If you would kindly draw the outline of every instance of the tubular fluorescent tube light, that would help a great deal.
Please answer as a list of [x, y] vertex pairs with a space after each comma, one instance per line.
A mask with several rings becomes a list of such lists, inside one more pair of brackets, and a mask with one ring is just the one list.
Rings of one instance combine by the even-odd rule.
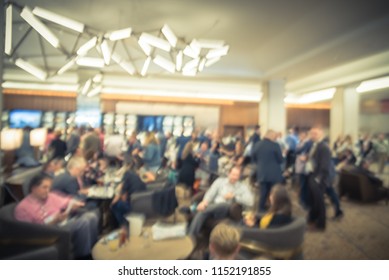
[[13, 6], [11, 5], [9, 5], [6, 10], [6, 16], [5, 39], [5, 48], [4, 50], [7, 55], [11, 55], [12, 51], [12, 24], [13, 10]]
[[162, 68], [163, 68], [168, 71], [172, 73], [175, 73], [175, 69], [176, 67], [174, 63], [159, 55], [157, 55], [153, 60], [153, 62]]
[[185, 55], [194, 59], [198, 57], [199, 55], [199, 53], [194, 50], [193, 49], [190, 45], [187, 45], [184, 50], [183, 52]]
[[149, 44], [145, 43], [144, 41], [138, 40], [138, 43], [142, 49], [144, 53], [148, 56], [152, 55], [151, 54], [152, 49]]
[[119, 63], [119, 67], [120, 66], [131, 75], [134, 75], [136, 71], [135, 67], [134, 66], [131, 62], [127, 61], [122, 61]]
[[84, 85], [81, 91], [81, 94], [84, 95], [87, 93], [92, 83], [92, 79], [88, 79]]
[[97, 41], [97, 37], [94, 37], [88, 41], [84, 44], [77, 50], [77, 54], [82, 56], [86, 54], [89, 50], [96, 46]]
[[330, 89], [326, 89], [314, 92], [308, 93], [303, 95], [299, 98], [298, 103], [305, 104], [317, 102], [321, 101], [328, 100], [332, 99], [334, 94], [336, 90], [335, 88], [328, 88]]
[[47, 20], [63, 26], [78, 32], [81, 33], [84, 31], [84, 24], [74, 20], [65, 17], [52, 12], [38, 7], [35, 7], [32, 12], [34, 14], [39, 17], [43, 18]]
[[185, 67], [182, 71], [182, 74], [185, 76], [196, 76], [197, 72], [197, 69], [195, 68], [185, 69]]
[[102, 86], [100, 85], [95, 87], [89, 92], [88, 92], [87, 96], [90, 97], [94, 96], [100, 93], [102, 89]]
[[13, 82], [4, 82], [2, 85], [3, 88], [20, 89], [41, 90], [46, 90], [63, 91], [76, 92], [78, 87], [77, 85], [56, 84], [38, 83], [33, 83]]
[[147, 72], [151, 61], [151, 57], [149, 57], [151, 56], [147, 57], [147, 59], [146, 59], [141, 71], [141, 75], [144, 76], [145, 76]]
[[382, 78], [375, 79], [364, 81], [356, 88], [356, 92], [361, 93], [375, 90], [389, 87], [389, 77], [384, 77]]
[[45, 80], [47, 77], [47, 73], [41, 69], [34, 65], [22, 59], [18, 58], [15, 62], [16, 65], [24, 70], [29, 73], [41, 80]]
[[76, 62], [76, 58], [74, 58], [72, 59], [63, 66], [57, 71], [57, 74], [60, 75], [62, 74], [71, 68]]
[[177, 43], [177, 38], [173, 32], [167, 24], [165, 24], [162, 28], [161, 30], [165, 37], [168, 41], [172, 47], [176, 47]]
[[104, 40], [101, 44], [100, 46], [101, 50], [104, 60], [105, 64], [108, 65], [109, 65], [111, 57], [111, 53], [110, 49], [106, 40]]
[[180, 50], [177, 55], [176, 58], [176, 69], [177, 71], [181, 71], [183, 62], [183, 52]]
[[202, 58], [199, 65], [198, 70], [199, 72], [203, 71], [205, 66], [206, 60], [205, 58]]
[[222, 48], [225, 44], [225, 42], [224, 41], [214, 40], [198, 39], [197, 41], [196, 39], [196, 44], [201, 48], [213, 49], [217, 49]]
[[102, 79], [103, 79], [103, 75], [100, 73], [98, 74], [97, 74], [92, 78], [94, 79], [92, 79], [94, 83], [101, 83]]
[[119, 30], [118, 30], [107, 33], [104, 37], [112, 41], [115, 41], [125, 39], [131, 37], [132, 32], [132, 28], [127, 28]]
[[194, 59], [186, 63], [183, 68], [183, 71], [187, 71], [186, 72], [190, 70], [195, 69], [198, 67], [200, 60], [200, 58], [195, 58], [197, 59]]
[[105, 62], [104, 61], [104, 60], [100, 58], [88, 57], [79, 57], [78, 59], [77, 57], [76, 63], [81, 66], [92, 67], [100, 68], [104, 67]]
[[206, 56], [207, 59], [216, 58], [214, 57], [219, 57], [223, 56], [227, 54], [229, 50], [229, 46], [228, 45], [218, 49], [211, 49]]
[[201, 48], [196, 39], [193, 39], [191, 43], [190, 44], [191, 49], [198, 55], [200, 54], [201, 50]]
[[34, 15], [28, 7], [24, 7], [20, 15], [28, 24], [32, 27], [46, 40], [53, 46], [58, 49], [60, 46], [59, 40], [43, 23], [36, 17]]
[[139, 41], [143, 42], [160, 49], [166, 51], [166, 52], [170, 52], [171, 48], [171, 46], [168, 41], [147, 33], [142, 33], [139, 39]]
[[207, 59], [205, 63], [205, 67], [208, 67], [214, 64], [220, 60], [220, 57], [214, 57], [216, 58], [208, 59]]

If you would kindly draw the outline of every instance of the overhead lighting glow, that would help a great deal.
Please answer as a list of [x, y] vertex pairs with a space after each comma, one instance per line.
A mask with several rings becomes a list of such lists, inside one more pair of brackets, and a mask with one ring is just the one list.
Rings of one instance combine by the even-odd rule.
[[203, 71], [206, 63], [206, 59], [204, 58], [201, 59], [201, 60], [198, 68], [199, 72]]
[[6, 14], [5, 39], [5, 48], [4, 50], [7, 55], [11, 55], [12, 51], [12, 26], [13, 10], [13, 6], [11, 5], [9, 5], [6, 10]]
[[28, 24], [32, 27], [46, 40], [50, 43], [53, 47], [58, 48], [60, 47], [60, 43], [59, 40], [45, 25], [36, 17], [34, 15], [28, 7], [24, 7], [20, 15]]
[[145, 76], [148, 70], [149, 66], [151, 62], [151, 57], [150, 56], [146, 58], [148, 59], [146, 59], [141, 71], [141, 75], [144, 76]]
[[18, 89], [40, 90], [57, 91], [61, 91], [76, 92], [78, 87], [77, 85], [58, 84], [38, 83], [33, 83], [13, 82], [4, 82], [2, 85], [3, 88]]
[[83, 87], [82, 88], [81, 93], [82, 95], [86, 95], [86, 94], [89, 90], [92, 84], [92, 79], [88, 79], [85, 83]]
[[223, 41], [218, 40], [214, 40], [198, 39], [197, 41], [196, 39], [196, 44], [201, 48], [214, 49], [218, 49], [222, 48], [225, 44], [225, 42]]
[[148, 33], [142, 33], [139, 39], [139, 41], [146, 43], [151, 46], [158, 48], [167, 52], [170, 52], [171, 48], [171, 46], [168, 41], [167, 41], [156, 36], [152, 35]]
[[46, 80], [47, 76], [47, 73], [38, 67], [22, 59], [18, 58], [15, 62], [16, 65], [24, 70], [29, 73], [41, 80]]
[[199, 56], [199, 52], [197, 52], [189, 45], [187, 45], [184, 50], [183, 52], [185, 55], [194, 59], [198, 57]]
[[182, 70], [182, 74], [185, 76], [196, 76], [197, 72], [197, 69], [196, 68], [192, 68], [186, 69], [185, 68]]
[[77, 65], [88, 67], [100, 68], [104, 67], [105, 63], [103, 59], [102, 58], [88, 57], [78, 57], [76, 61]]
[[95, 87], [90, 90], [87, 94], [88, 97], [92, 97], [98, 94], [102, 91], [102, 87], [103, 86], [99, 85]]
[[68, 18], [57, 14], [47, 10], [37, 7], [35, 7], [32, 12], [34, 14], [39, 17], [43, 18], [47, 20], [63, 26], [75, 31], [82, 33], [84, 30], [84, 24], [74, 20]]
[[76, 61], [77, 58], [74, 58], [72, 59], [59, 69], [57, 72], [58, 75], [61, 75], [71, 68], [71, 67], [75, 65]]
[[104, 37], [112, 41], [122, 40], [131, 37], [132, 32], [132, 28], [126, 28], [124, 29], [118, 30], [107, 33]]
[[223, 56], [227, 54], [229, 50], [229, 46], [224, 46], [224, 47], [217, 49], [212, 49], [207, 53], [206, 58], [209, 59], [217, 57], [219, 57]]
[[383, 77], [381, 78], [364, 81], [356, 88], [357, 93], [361, 93], [375, 90], [389, 87], [389, 77]]
[[208, 67], [214, 64], [220, 60], [220, 57], [214, 57], [216, 58], [208, 59], [207, 59], [205, 63], [205, 67]]
[[186, 63], [183, 68], [183, 71], [187, 72], [193, 69], [197, 69], [198, 66], [200, 61], [200, 58], [195, 58], [197, 59], [194, 59]]
[[131, 75], [134, 75], [136, 71], [136, 69], [134, 65], [129, 61], [127, 61], [123, 60], [121, 56], [116, 53], [113, 53], [112, 55], [112, 59], [121, 67], [127, 72]]
[[177, 38], [173, 32], [167, 24], [165, 24], [162, 28], [161, 30], [165, 37], [168, 41], [172, 47], [176, 47], [177, 43]]
[[138, 43], [139, 45], [142, 49], [144, 53], [148, 56], [152, 55], [151, 54], [152, 49], [150, 45], [143, 41], [139, 40], [138, 39]]
[[153, 60], [153, 62], [162, 68], [172, 73], [176, 73], [175, 72], [176, 65], [172, 62], [165, 58], [159, 55], [157, 55]]
[[298, 103], [303, 104], [313, 103], [332, 99], [336, 91], [336, 88], [328, 88], [330, 89], [326, 89], [314, 92], [304, 94], [298, 99]]
[[96, 74], [93, 78], [94, 79], [92, 79], [94, 83], [101, 83], [103, 78], [103, 74], [99, 73], [100, 74]]
[[106, 65], [109, 65], [111, 57], [111, 53], [110, 49], [106, 40], [103, 40], [103, 41], [100, 46], [101, 51], [103, 56], [104, 61]]
[[97, 37], [95, 36], [84, 44], [77, 50], [77, 54], [81, 56], [82, 56], [88, 53], [89, 50], [96, 46], [97, 41]]
[[177, 55], [176, 58], [176, 69], [177, 71], [181, 71], [183, 62], [183, 52], [180, 50]]

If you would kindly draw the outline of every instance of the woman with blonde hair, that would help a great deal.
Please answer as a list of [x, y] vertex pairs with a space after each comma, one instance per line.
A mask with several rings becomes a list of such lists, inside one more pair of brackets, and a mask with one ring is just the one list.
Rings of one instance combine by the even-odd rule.
[[147, 132], [145, 140], [143, 150], [143, 156], [144, 166], [147, 171], [152, 171], [150, 172], [156, 173], [160, 167], [161, 163], [161, 159], [160, 146], [154, 132]]
[[195, 172], [198, 167], [200, 162], [198, 158], [194, 156], [193, 149], [193, 142], [189, 141], [185, 146], [181, 156], [182, 162], [181, 168], [180, 168], [178, 176], [178, 183], [182, 183], [183, 184], [188, 188], [190, 188], [194, 193]]

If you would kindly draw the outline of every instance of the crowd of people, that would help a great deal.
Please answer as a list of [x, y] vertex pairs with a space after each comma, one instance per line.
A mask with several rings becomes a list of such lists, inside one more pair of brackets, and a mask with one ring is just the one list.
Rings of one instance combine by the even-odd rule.
[[[361, 138], [356, 145], [349, 136], [336, 140], [332, 151], [322, 129], [317, 128], [301, 131], [290, 129], [286, 137], [282, 138], [280, 133], [270, 130], [261, 135], [259, 126], [256, 126], [252, 135], [246, 139], [240, 133], [222, 138], [208, 130], [175, 137], [171, 133], [147, 132], [140, 134], [133, 133], [126, 138], [118, 134], [106, 135], [99, 129], [74, 128], [68, 134], [67, 139], [63, 139], [61, 132], [49, 130], [45, 144], [44, 151], [47, 159], [41, 173], [25, 183], [30, 193], [17, 205], [16, 218], [20, 220], [44, 224], [59, 224], [69, 219], [73, 241], [78, 249], [74, 253], [77, 258], [87, 258], [101, 230], [101, 209], [98, 201], [88, 198], [89, 187], [93, 185], [102, 185], [107, 172], [114, 167], [121, 179], [110, 207], [116, 224], [120, 226], [126, 223], [125, 216], [131, 212], [131, 195], [136, 192], [145, 191], [147, 182], [155, 180], [163, 171], [167, 171], [167, 179], [188, 189], [192, 195], [204, 190], [205, 194], [200, 203], [189, 209], [193, 217], [188, 227], [188, 234], [195, 236], [199, 235], [206, 219], [210, 217], [219, 219], [227, 216], [232, 204], [239, 204], [242, 210], [260, 213], [262, 215], [246, 215], [241, 221], [248, 227], [268, 228], [284, 225], [292, 221], [292, 203], [284, 184], [289, 177], [299, 178], [299, 202], [307, 212], [307, 220], [310, 229], [324, 231], [326, 227], [326, 214], [324, 195], [328, 195], [334, 207], [334, 218], [339, 219], [344, 215], [334, 184], [337, 171], [347, 165], [376, 160], [382, 173], [388, 154], [388, 142], [382, 134], [373, 140], [368, 137]], [[214, 258], [218, 250], [222, 256], [235, 257], [235, 247], [224, 251], [220, 247], [217, 238], [209, 244]], [[256, 206], [253, 186], [259, 187], [259, 200]], [[22, 155], [24, 162], [30, 163], [25, 154]], [[232, 230], [233, 240], [237, 238]]]

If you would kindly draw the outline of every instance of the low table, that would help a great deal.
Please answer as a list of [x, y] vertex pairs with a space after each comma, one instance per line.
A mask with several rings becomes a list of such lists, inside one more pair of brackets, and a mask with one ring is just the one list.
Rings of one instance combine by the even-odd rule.
[[[153, 240], [151, 233], [151, 228], [146, 228], [149, 237], [147, 239], [142, 236], [130, 236], [129, 240], [125, 243], [122, 247], [118, 248], [119, 241], [118, 237], [112, 240], [106, 241], [106, 236], [99, 240], [94, 247], [92, 251], [92, 255], [93, 259], [104, 260], [174, 260], [187, 258], [192, 251], [194, 246], [194, 242], [188, 235], [181, 238], [158, 240]], [[107, 235], [109, 236], [113, 233]]]

